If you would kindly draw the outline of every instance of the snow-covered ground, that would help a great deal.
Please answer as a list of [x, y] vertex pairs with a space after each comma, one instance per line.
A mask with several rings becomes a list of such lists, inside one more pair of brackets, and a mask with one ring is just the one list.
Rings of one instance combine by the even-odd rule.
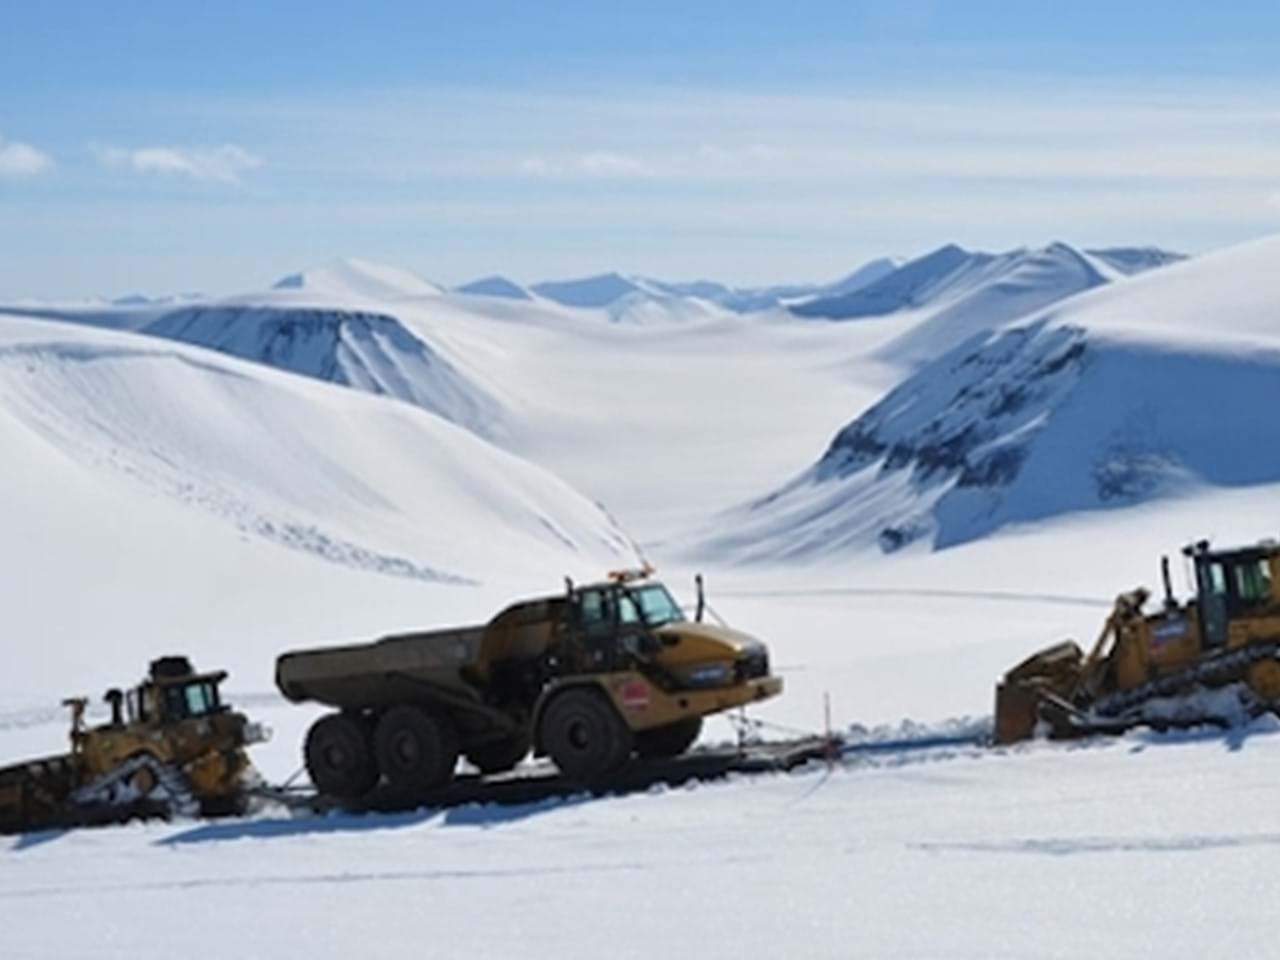
[[1275, 847], [1274, 785], [1280, 773], [1280, 738], [1273, 723], [1231, 735], [1164, 737], [1146, 734], [1070, 747], [1038, 745], [1007, 751], [953, 749], [871, 759], [830, 773], [822, 769], [602, 800], [582, 798], [515, 808], [472, 807], [400, 815], [140, 826], [27, 837], [8, 845], [0, 878], [5, 954], [14, 957], [122, 958], [180, 955], [191, 958], [394, 957], [409, 951], [428, 956], [600, 958], [691, 951], [708, 958], [785, 957], [1017, 958], [1270, 956], [1275, 934], [1266, 909]]
[[[992, 354], [974, 377], [946, 358], [951, 336], [919, 336], [945, 309], [935, 302], [842, 321], [799, 317], [780, 306], [742, 314], [701, 290], [639, 289], [600, 307], [566, 307], [539, 291], [487, 283], [479, 293], [446, 292], [401, 270], [356, 262], [301, 273], [271, 291], [215, 302], [21, 306], [0, 319], [0, 515], [7, 666], [0, 678], [0, 759], [52, 752], [65, 742], [60, 697], [134, 681], [151, 656], [178, 651], [231, 670], [230, 695], [276, 733], [254, 756], [272, 781], [294, 774], [310, 710], [284, 705], [272, 691], [272, 663], [280, 650], [486, 617], [507, 601], [634, 561], [633, 537], [686, 601], [695, 571], [705, 572], [715, 613], [766, 640], [788, 692], [755, 714], [784, 728], [819, 729], [827, 697], [839, 727], [953, 729], [989, 715], [994, 678], [1023, 655], [1066, 636], [1091, 640], [1116, 592], [1156, 580], [1158, 557], [1192, 540], [1251, 541], [1280, 530], [1280, 474], [1265, 414], [1279, 391], [1280, 244], [1268, 241], [1139, 275], [1114, 251], [1086, 255], [1107, 282], [1028, 317], [1000, 312], [966, 330]], [[0, 841], [0, 916], [5, 956], [190, 957], [393, 956], [413, 948], [433, 955], [593, 957], [691, 949], [708, 956], [1018, 957], [1268, 955], [1273, 934], [1258, 908], [1276, 835], [1269, 788], [1280, 768], [1276, 725], [1261, 720], [1250, 730], [989, 750], [968, 747], [876, 756], [844, 766], [627, 797], [407, 815], [140, 826]], [[1117, 503], [1084, 498], [1069, 455], [1090, 418], [1160, 444], [1142, 483]], [[858, 422], [913, 448], [904, 465], [864, 464], [859, 488], [740, 510], [799, 477]], [[1000, 445], [1027, 445], [1029, 474], [962, 536], [947, 536], [946, 493]], [[943, 475], [920, 483], [917, 434], [964, 421], [990, 432]], [[1005, 418], [967, 409], [973, 394], [1047, 365], [1053, 381]], [[885, 518], [922, 518], [922, 534], [884, 553]], [[1019, 298], [1048, 268], [1036, 252], [1015, 268]], [[1001, 362], [1009, 337], [1034, 343], [1024, 364]], [[247, 361], [259, 332], [271, 332], [270, 366]], [[1072, 343], [1086, 342], [1080, 370], [1054, 362]], [[915, 332], [937, 355], [894, 353]], [[724, 720], [708, 725], [707, 741], [731, 737]]]

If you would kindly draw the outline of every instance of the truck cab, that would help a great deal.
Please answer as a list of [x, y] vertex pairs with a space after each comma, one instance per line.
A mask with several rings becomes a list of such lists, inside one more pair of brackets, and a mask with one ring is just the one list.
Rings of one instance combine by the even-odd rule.
[[570, 607], [564, 622], [563, 643], [572, 651], [569, 658], [586, 673], [601, 672], [636, 663], [653, 668], [667, 685], [677, 690], [715, 687], [769, 675], [768, 648], [754, 637], [721, 625], [713, 625], [690, 619], [662, 581], [651, 580], [644, 571], [615, 574], [608, 582], [569, 589]]

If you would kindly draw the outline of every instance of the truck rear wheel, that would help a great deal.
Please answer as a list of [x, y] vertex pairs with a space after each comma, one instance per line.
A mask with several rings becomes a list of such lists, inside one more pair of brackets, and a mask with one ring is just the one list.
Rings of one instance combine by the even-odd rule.
[[447, 719], [430, 714], [416, 706], [403, 705], [389, 708], [378, 722], [374, 738], [378, 766], [386, 777], [394, 793], [404, 798], [414, 798], [433, 788], [445, 785], [452, 779], [459, 754], [457, 733]]
[[637, 732], [635, 736], [636, 751], [642, 758], [665, 758], [674, 757], [684, 753], [697, 739], [701, 732], [703, 724], [702, 717], [693, 717], [670, 724]]
[[357, 718], [345, 714], [331, 713], [320, 718], [309, 728], [304, 747], [305, 765], [313, 783], [320, 793], [342, 798], [357, 798], [367, 793], [377, 784], [378, 772], [375, 764], [367, 725]]
[[624, 764], [632, 750], [633, 736], [616, 711], [605, 699], [593, 690], [577, 688], [558, 694], [546, 708], [541, 721], [541, 743], [547, 753], [565, 776], [586, 780], [599, 778], [616, 770]]
[[522, 733], [469, 749], [466, 754], [466, 759], [483, 774], [494, 774], [507, 771], [515, 767], [530, 751], [530, 743], [527, 734]]

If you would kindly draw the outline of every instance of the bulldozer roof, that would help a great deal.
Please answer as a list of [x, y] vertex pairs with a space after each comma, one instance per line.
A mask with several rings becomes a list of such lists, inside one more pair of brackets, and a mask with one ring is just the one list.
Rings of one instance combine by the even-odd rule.
[[1184, 547], [1183, 553], [1189, 557], [1200, 556], [1208, 556], [1226, 558], [1245, 556], [1273, 555], [1280, 552], [1280, 542], [1273, 538], [1268, 538], [1249, 545], [1241, 545], [1222, 548], [1213, 548], [1209, 540], [1202, 540]]

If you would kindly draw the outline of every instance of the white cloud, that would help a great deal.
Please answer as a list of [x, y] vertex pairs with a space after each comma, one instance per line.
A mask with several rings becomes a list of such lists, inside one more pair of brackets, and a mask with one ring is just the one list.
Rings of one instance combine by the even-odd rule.
[[583, 153], [557, 157], [537, 155], [524, 158], [518, 165], [520, 172], [537, 177], [558, 178], [589, 177], [603, 179], [642, 179], [654, 176], [654, 171], [644, 159], [636, 155], [609, 151], [589, 151]]
[[233, 184], [239, 184], [243, 173], [262, 166], [264, 162], [260, 157], [237, 145], [227, 144], [216, 147], [180, 147], [154, 146], [131, 149], [94, 144], [92, 148], [95, 155], [105, 165], [130, 169], [139, 173], [186, 177], [194, 180]]
[[51, 157], [29, 144], [17, 141], [7, 141], [0, 137], [0, 178], [23, 178], [37, 175], [52, 167], [53, 161]]
[[584, 154], [576, 160], [581, 170], [591, 175], [611, 177], [646, 177], [651, 175], [649, 168], [643, 159], [632, 155], [603, 151], [597, 151]]

